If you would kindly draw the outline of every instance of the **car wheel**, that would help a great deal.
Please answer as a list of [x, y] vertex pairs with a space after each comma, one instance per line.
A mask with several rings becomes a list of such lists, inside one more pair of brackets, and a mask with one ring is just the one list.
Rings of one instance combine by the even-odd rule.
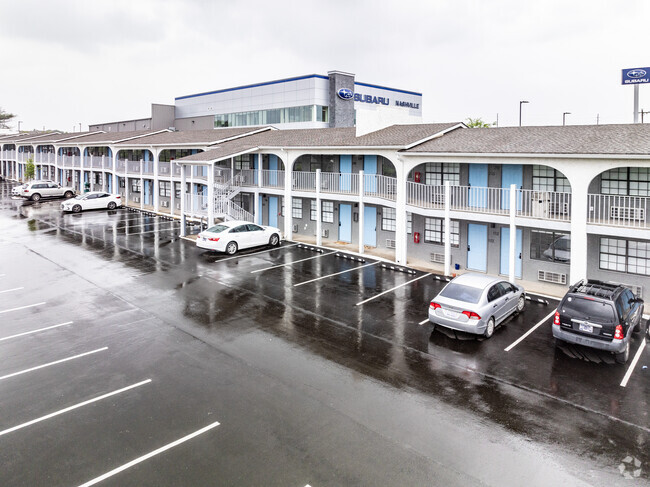
[[233, 255], [237, 252], [238, 248], [237, 243], [233, 241], [232, 241], [228, 243], [225, 250], [228, 255]]
[[495, 327], [495, 322], [493, 317], [491, 317], [488, 321], [486, 328], [484, 332], [484, 337], [489, 338], [493, 335]]
[[516, 307], [516, 314], [518, 314], [523, 311], [523, 310], [525, 306], [525, 298], [523, 295], [519, 297]]
[[280, 240], [278, 235], [274, 233], [270, 238], [269, 243], [271, 246], [275, 246], [279, 245], [279, 242]]
[[30, 199], [33, 201], [37, 202], [41, 199], [41, 195], [37, 193], [34, 193], [31, 197]]
[[628, 361], [630, 353], [630, 340], [628, 340], [624, 350], [623, 352], [615, 354], [615, 361], [620, 364], [624, 364]]
[[73, 192], [69, 191], [66, 191], [64, 194], [64, 198], [69, 199], [73, 197]]
[[73, 213], [77, 213], [81, 212], [82, 208], [81, 205], [77, 205], [79, 204], [72, 206], [72, 211]]
[[116, 204], [116, 203], [111, 201], [110, 203], [109, 201], [107, 208], [110, 210], [115, 210], [117, 205]]

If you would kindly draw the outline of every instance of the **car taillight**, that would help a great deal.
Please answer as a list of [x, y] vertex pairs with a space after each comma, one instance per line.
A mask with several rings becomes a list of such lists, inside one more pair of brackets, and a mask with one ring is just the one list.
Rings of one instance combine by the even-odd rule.
[[24, 192], [27, 193], [30, 191], [27, 189], [25, 189]]
[[620, 324], [616, 326], [615, 330], [614, 339], [622, 340], [624, 337], [622, 324], [621, 326]]
[[470, 311], [464, 311], [461, 313], [465, 315], [469, 318], [467, 319], [473, 319], [480, 320], [481, 318], [477, 313]]
[[206, 238], [210, 241], [216, 242], [219, 241], [220, 238], [219, 237], [215, 238], [211, 237]]
[[117, 196], [114, 198], [118, 199], [121, 199], [121, 196]]
[[430, 304], [430, 308], [434, 310], [441, 308], [441, 305], [437, 303], [432, 301]]
[[553, 325], [560, 326], [560, 313], [557, 311], [556, 310], [554, 317]]

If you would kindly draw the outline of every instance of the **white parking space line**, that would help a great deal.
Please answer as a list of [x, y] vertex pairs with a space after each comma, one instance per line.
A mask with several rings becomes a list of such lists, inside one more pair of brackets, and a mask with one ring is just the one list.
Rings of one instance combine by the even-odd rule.
[[620, 386], [625, 388], [642, 354], [645, 349], [646, 345], [646, 340], [644, 337], [640, 346], [636, 353], [634, 358], [632, 362], [628, 368], [624, 377], [620, 385]]
[[298, 245], [300, 244], [298, 243], [293, 243], [295, 244], [286, 245], [262, 251], [252, 253], [243, 255], [235, 256], [223, 259], [213, 261], [216, 263], [239, 258], [243, 258], [254, 255], [270, 252], [274, 250], [278, 250], [291, 247]]
[[0, 311], [0, 314], [25, 309], [42, 305], [46, 304], [46, 302], [40, 302], [42, 303], [37, 303], [20, 307], [4, 310]]
[[158, 225], [171, 224], [173, 225], [178, 224], [181, 222], [169, 221], [164, 221], [160, 222], [152, 222], [134, 225], [120, 226], [113, 228], [109, 228], [109, 230], [114, 230], [127, 229], [152, 225]]
[[177, 446], [198, 436], [220, 425], [219, 421], [211, 424], [175, 441], [131, 461], [81, 485], [78, 487], [89, 487], [96, 484], [121, 472], [146, 460]]
[[506, 352], [511, 350], [512, 349], [522, 341], [540, 326], [546, 322], [550, 317], [554, 315], [556, 310], [555, 309], [529, 330], [517, 340], [510, 345], [506, 348], [504, 349]]
[[161, 229], [148, 231], [138, 232], [126, 232], [123, 234], [117, 236], [131, 236], [147, 234], [154, 233], [161, 233], [165, 232], [178, 230], [179, 229], [167, 228], [165, 229]]
[[356, 306], [358, 306], [375, 299], [383, 295], [393, 291], [397, 289], [407, 285], [413, 282], [431, 275], [431, 273], [427, 273], [427, 274], [421, 276], [417, 278], [413, 279], [395, 287], [385, 291], [372, 297], [360, 302], [356, 303]]
[[251, 271], [251, 273], [257, 273], [276, 268], [290, 266], [296, 263], [302, 262], [314, 259], [321, 258], [325, 256], [333, 254], [339, 252], [337, 251], [333, 251], [328, 253], [315, 256], [287, 263], [273, 266]]
[[15, 338], [48, 330], [63, 326], [69, 325], [74, 323], [71, 321], [38, 329], [9, 336], [1, 338], [0, 337], [0, 341], [3, 341]]
[[16, 288], [0, 291], [0, 294], [5, 293], [11, 292], [19, 290], [24, 289], [24, 287], [19, 287], [17, 288]]
[[327, 278], [332, 277], [346, 273], [351, 272], [367, 267], [379, 264], [380, 262], [378, 261], [376, 262], [357, 267], [336, 273], [324, 276], [307, 281], [302, 282], [297, 284], [294, 284], [294, 288], [295, 287], [303, 285], [323, 279]]
[[431, 320], [427, 319], [429, 318], [426, 319], [419, 323], [419, 325], [423, 325]]
[[149, 383], [153, 380], [148, 379], [146, 380], [106, 394], [97, 397], [71, 406], [30, 421], [7, 429], [0, 432], [0, 436], [7, 434], [57, 416], [65, 413], [107, 398]]
[[89, 355], [104, 351], [108, 349], [108, 347], [104, 347], [102, 348], [62, 359], [52, 362], [37, 366], [17, 372], [9, 374], [4, 376], [0, 376], [0, 380], [3, 380], [20, 375], [37, 370], [69, 361]]

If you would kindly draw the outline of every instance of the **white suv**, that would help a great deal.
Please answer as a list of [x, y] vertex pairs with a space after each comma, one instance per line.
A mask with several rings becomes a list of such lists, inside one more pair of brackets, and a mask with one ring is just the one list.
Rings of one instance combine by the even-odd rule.
[[42, 198], [62, 197], [69, 198], [73, 197], [75, 193], [74, 189], [70, 187], [61, 187], [57, 182], [37, 180], [23, 184], [22, 187], [15, 188], [11, 191], [14, 195], [29, 199], [33, 201], [38, 201]]

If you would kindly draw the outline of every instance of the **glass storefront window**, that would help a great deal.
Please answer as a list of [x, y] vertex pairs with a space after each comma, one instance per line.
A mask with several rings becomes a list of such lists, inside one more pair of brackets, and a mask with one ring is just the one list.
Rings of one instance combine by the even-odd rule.
[[275, 109], [260, 110], [216, 115], [214, 125], [215, 128], [226, 127], [249, 126], [288, 123], [311, 122], [311, 121], [328, 122], [328, 107], [316, 105], [307, 105], [305, 106], [290, 107]]

